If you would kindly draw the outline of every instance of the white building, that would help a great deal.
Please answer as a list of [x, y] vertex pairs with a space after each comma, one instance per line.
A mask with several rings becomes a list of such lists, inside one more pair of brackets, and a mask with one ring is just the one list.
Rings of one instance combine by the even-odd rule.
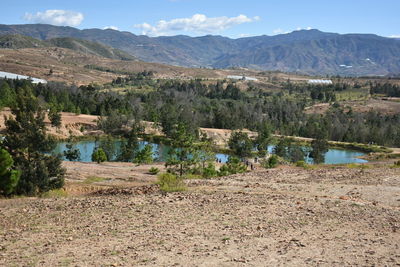
[[0, 71], [0, 78], [17, 79], [27, 80], [31, 80], [32, 83], [36, 84], [40, 83], [45, 84], [48, 82], [46, 80], [35, 78], [23, 75], [6, 72], [4, 72]]
[[334, 83], [330, 80], [323, 80], [317, 79], [315, 80], [308, 80], [308, 84], [312, 84], [317, 85], [315, 84], [326, 85], [330, 85]]
[[256, 81], [259, 80], [253, 77], [242, 76], [234, 75], [228, 75], [227, 78], [230, 79], [241, 80], [252, 81]]

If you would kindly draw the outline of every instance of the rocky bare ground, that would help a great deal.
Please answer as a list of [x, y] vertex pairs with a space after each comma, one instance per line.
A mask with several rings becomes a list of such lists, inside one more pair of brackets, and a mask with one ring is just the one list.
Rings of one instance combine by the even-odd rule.
[[260, 170], [250, 173], [207, 180], [187, 180], [189, 191], [180, 193], [161, 194], [155, 185], [147, 185], [133, 188], [103, 189], [99, 193], [63, 198], [27, 198], [0, 200], [0, 266], [306, 266], [400, 266], [400, 170], [376, 166], [369, 169], [348, 169], [341, 167], [306, 170], [295, 168], [284, 168], [269, 170]]

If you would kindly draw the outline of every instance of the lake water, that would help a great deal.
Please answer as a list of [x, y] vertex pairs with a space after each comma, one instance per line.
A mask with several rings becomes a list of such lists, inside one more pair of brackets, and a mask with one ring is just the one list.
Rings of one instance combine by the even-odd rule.
[[[325, 155], [325, 164], [336, 164], [359, 163], [364, 163], [368, 161], [356, 158], [365, 155], [364, 153], [355, 151], [334, 149], [330, 149]], [[79, 149], [81, 154], [80, 162], [91, 162], [91, 156], [96, 146], [97, 145], [95, 141], [80, 141], [75, 144], [75, 147]], [[170, 147], [165, 145], [160, 144], [151, 144], [153, 148], [154, 157], [155, 161], [163, 162], [167, 158]], [[60, 142], [52, 153], [58, 154], [62, 154], [66, 150], [66, 142]], [[222, 163], [226, 163], [228, 161], [229, 155], [225, 154], [217, 153], [216, 156]], [[115, 147], [116, 151], [119, 151], [122, 143], [120, 140], [115, 140]], [[314, 159], [307, 157], [304, 160], [308, 163], [312, 164]], [[140, 144], [140, 150], [149, 142], [141, 141]], [[269, 146], [267, 150], [271, 153], [274, 146]]]

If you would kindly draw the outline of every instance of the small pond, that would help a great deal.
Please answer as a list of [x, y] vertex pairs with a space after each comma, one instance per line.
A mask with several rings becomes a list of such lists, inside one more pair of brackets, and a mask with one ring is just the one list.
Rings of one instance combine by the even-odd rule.
[[[364, 163], [368, 161], [359, 158], [357, 158], [366, 154], [364, 153], [355, 151], [347, 150], [334, 149], [330, 149], [325, 155], [325, 164], [336, 164], [359, 163]], [[91, 157], [92, 153], [96, 146], [96, 141], [80, 141], [75, 144], [75, 147], [79, 149], [81, 154], [80, 162], [92, 162]], [[158, 144], [151, 143], [153, 148], [154, 156], [155, 161], [163, 162], [167, 158], [170, 147], [166, 145]], [[66, 149], [66, 142], [60, 142], [56, 147], [52, 153], [58, 154], [62, 154]], [[217, 153], [216, 156], [222, 163], [226, 163], [230, 155], [225, 154]], [[115, 148], [117, 153], [119, 152], [122, 142], [119, 140], [115, 140]], [[144, 141], [140, 141], [140, 149], [142, 149], [145, 145], [150, 143]], [[306, 162], [311, 164], [313, 163], [313, 159], [307, 156], [305, 159]], [[271, 153], [274, 146], [269, 146], [267, 150]]]

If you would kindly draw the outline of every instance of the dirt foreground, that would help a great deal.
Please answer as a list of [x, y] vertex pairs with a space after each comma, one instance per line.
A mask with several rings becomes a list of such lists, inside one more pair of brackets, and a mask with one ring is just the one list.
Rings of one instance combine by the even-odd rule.
[[[114, 189], [102, 189], [98, 192], [60, 198], [27, 198], [0, 200], [0, 266], [322, 266], [400, 266], [400, 168], [374, 167], [366, 169], [334, 167], [312, 170], [289, 167], [259, 171], [208, 180], [188, 180], [188, 192], [161, 194], [155, 185], [150, 185], [154, 178], [143, 176], [139, 187], [128, 184], [137, 181], [134, 174], [129, 174], [131, 166], [120, 166], [126, 176], [120, 176], [126, 184], [120, 182], [115, 166], [106, 164], [110, 174], [108, 182], [114, 185]], [[75, 166], [69, 166], [68, 182], [77, 185], [85, 178], [84, 169], [78, 169], [82, 176], [73, 177]], [[91, 186], [104, 186], [105, 181], [92, 183]]]

